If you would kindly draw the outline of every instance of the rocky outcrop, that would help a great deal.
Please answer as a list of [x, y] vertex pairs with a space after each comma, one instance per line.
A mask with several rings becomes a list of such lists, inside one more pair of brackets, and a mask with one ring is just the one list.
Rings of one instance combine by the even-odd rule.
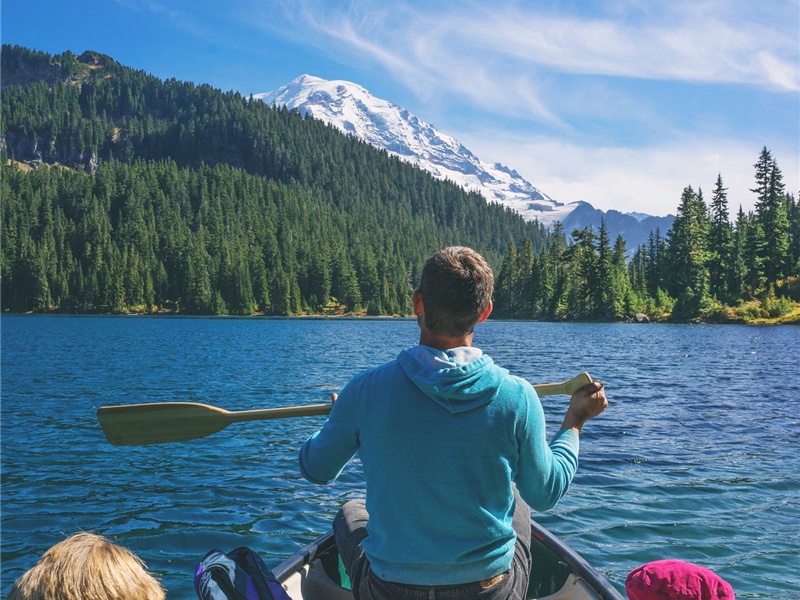
[[108, 56], [94, 51], [86, 51], [77, 57], [69, 52], [59, 55], [53, 56], [15, 46], [4, 45], [1, 59], [2, 63], [2, 78], [1, 83], [3, 88], [14, 85], [25, 87], [34, 83], [43, 82], [50, 86], [59, 81], [64, 82], [78, 82], [89, 74], [92, 69], [104, 68], [112, 71], [121, 65]]
[[33, 53], [25, 53], [3, 52], [2, 63], [2, 88], [12, 85], [19, 85], [25, 87], [33, 83], [44, 81], [50, 85], [54, 82], [64, 79], [63, 69], [60, 64], [51, 62], [43, 57], [39, 57]]
[[43, 163], [51, 164], [59, 164], [74, 168], [83, 168], [93, 173], [97, 170], [98, 159], [97, 152], [88, 150], [80, 152], [73, 142], [59, 144], [53, 139], [47, 140], [43, 138], [34, 139], [26, 137], [18, 136], [11, 132], [7, 132], [5, 136], [0, 138], [0, 149], [5, 151], [8, 156], [19, 162], [27, 164], [35, 168]]

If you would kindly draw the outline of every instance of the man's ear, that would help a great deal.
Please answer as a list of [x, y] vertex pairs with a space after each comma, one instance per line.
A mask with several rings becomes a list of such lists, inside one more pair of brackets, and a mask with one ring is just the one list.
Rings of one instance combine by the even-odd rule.
[[492, 311], [493, 307], [492, 301], [490, 300], [486, 308], [479, 318], [477, 322], [479, 323], [484, 321], [488, 318]]
[[424, 314], [424, 304], [422, 296], [420, 290], [414, 290], [412, 297], [412, 302], [414, 310], [414, 314], [417, 316]]

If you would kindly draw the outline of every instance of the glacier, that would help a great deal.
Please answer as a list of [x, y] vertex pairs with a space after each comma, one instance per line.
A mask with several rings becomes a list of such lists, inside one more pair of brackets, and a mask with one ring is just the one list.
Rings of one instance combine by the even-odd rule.
[[267, 105], [285, 106], [333, 125], [340, 130], [416, 165], [439, 179], [447, 179], [468, 190], [480, 193], [489, 201], [495, 201], [511, 208], [528, 220], [537, 220], [547, 226], [564, 219], [577, 207], [578, 203], [563, 204], [552, 199], [513, 170], [498, 163], [491, 164], [482, 161], [462, 144], [398, 105], [376, 97], [360, 85], [343, 80], [327, 80], [308, 75], [302, 75], [287, 85], [272, 92], [253, 94], [253, 98], [263, 100]]
[[664, 233], [671, 227], [674, 216], [651, 217], [642, 213], [624, 214], [613, 210], [605, 212], [584, 201], [562, 203], [553, 199], [526, 180], [517, 171], [498, 163], [484, 162], [457, 140], [439, 131], [401, 106], [377, 97], [358, 84], [342, 80], [327, 80], [306, 74], [271, 92], [253, 94], [253, 98], [274, 106], [285, 106], [304, 115], [309, 115], [413, 164], [440, 179], [447, 179], [469, 191], [480, 193], [486, 200], [499, 203], [517, 212], [526, 220], [536, 220], [548, 228], [560, 221], [566, 233], [589, 226], [598, 230], [601, 218], [605, 218], [612, 241], [619, 233], [625, 240], [629, 250], [647, 241], [650, 232], [658, 228]]

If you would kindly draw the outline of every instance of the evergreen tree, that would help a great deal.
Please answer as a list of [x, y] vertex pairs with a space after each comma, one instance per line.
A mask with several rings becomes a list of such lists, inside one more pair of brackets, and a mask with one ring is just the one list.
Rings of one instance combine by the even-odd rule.
[[574, 243], [567, 252], [570, 264], [569, 290], [567, 297], [567, 310], [571, 315], [582, 318], [586, 318], [594, 314], [596, 309], [595, 279], [598, 268], [598, 258], [595, 244], [597, 237], [589, 227], [581, 230], [573, 230], [572, 237]]
[[710, 293], [713, 298], [728, 300], [728, 287], [731, 258], [732, 229], [728, 210], [727, 189], [723, 185], [721, 174], [718, 174], [715, 188], [713, 194], [710, 209], [709, 260], [708, 259]]
[[537, 301], [535, 306], [536, 314], [541, 317], [547, 317], [551, 316], [550, 310], [551, 302], [553, 295], [553, 283], [554, 275], [551, 258], [551, 254], [547, 248], [543, 248], [540, 254], [537, 264], [537, 271], [538, 277], [535, 282], [536, 295]]
[[768, 285], [774, 283], [784, 275], [786, 268], [786, 259], [789, 248], [789, 227], [784, 196], [783, 176], [769, 150], [764, 147], [758, 161], [754, 166], [756, 170], [756, 187], [752, 191], [757, 194], [755, 213], [763, 235], [763, 245], [761, 249], [760, 264], [763, 268], [763, 275]]
[[[631, 288], [636, 295], [643, 298], [648, 296], [647, 268], [650, 263], [649, 257], [648, 246], [643, 243], [637, 247], [628, 265], [628, 271]], [[652, 232], [650, 238], [652, 239]]]
[[627, 316], [631, 316], [636, 312], [638, 302], [633, 291], [626, 261], [626, 243], [622, 236], [618, 235], [613, 248], [611, 260], [611, 286], [612, 318], [621, 319]]
[[702, 307], [708, 300], [708, 238], [710, 226], [707, 209], [700, 189], [696, 194], [691, 186], [687, 186], [683, 192], [677, 214], [671, 229], [668, 233], [669, 245], [670, 283], [669, 294], [677, 300], [673, 317], [679, 319], [699, 314]]
[[743, 243], [744, 277], [744, 287], [749, 297], [753, 297], [767, 285], [764, 263], [766, 254], [766, 243], [763, 226], [760, 220], [749, 214], [744, 221], [741, 232]]
[[726, 286], [729, 294], [734, 298], [741, 298], [745, 290], [745, 283], [747, 279], [746, 257], [747, 239], [747, 218], [741, 206], [740, 205], [732, 235], [730, 258], [726, 280]]
[[596, 316], [603, 319], [610, 319], [614, 313], [614, 291], [612, 269], [612, 260], [609, 236], [604, 218], [602, 217], [597, 239], [597, 249], [596, 272], [593, 283], [594, 287], [594, 311]]
[[793, 194], [786, 194], [785, 198], [786, 211], [789, 224], [789, 247], [787, 255], [787, 262], [786, 271], [794, 276], [800, 276], [800, 197], [796, 201]]
[[501, 267], [496, 277], [494, 293], [494, 312], [497, 317], [506, 318], [511, 318], [516, 316], [515, 310], [516, 304], [516, 299], [519, 294], [519, 279], [517, 275], [518, 255], [517, 249], [514, 243], [509, 243], [504, 256]]
[[650, 296], [655, 297], [659, 288], [666, 287], [666, 278], [665, 269], [667, 240], [663, 239], [661, 235], [660, 228], [656, 228], [655, 232], [651, 231], [648, 240], [648, 244], [643, 267], [643, 271], [646, 283], [646, 291]]
[[568, 252], [566, 238], [560, 222], [556, 222], [553, 228], [549, 253], [551, 260], [551, 287], [552, 291], [546, 313], [552, 317], [562, 315], [566, 312], [568, 287], [567, 282], [568, 275], [567, 262], [567, 256]]
[[537, 293], [535, 286], [535, 274], [536, 264], [532, 242], [528, 237], [522, 240], [521, 247], [518, 253], [518, 263], [516, 271], [519, 278], [518, 286], [519, 288], [519, 300], [517, 310], [517, 316], [526, 319], [531, 318], [535, 310], [535, 305]]

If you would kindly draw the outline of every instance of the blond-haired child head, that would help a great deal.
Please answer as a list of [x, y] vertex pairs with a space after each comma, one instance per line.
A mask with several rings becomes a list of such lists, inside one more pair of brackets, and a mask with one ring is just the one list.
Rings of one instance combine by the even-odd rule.
[[17, 580], [6, 600], [164, 600], [165, 592], [157, 580], [147, 572], [143, 561], [131, 551], [115, 544], [101, 536], [90, 533], [78, 533], [51, 547], [30, 570]]

